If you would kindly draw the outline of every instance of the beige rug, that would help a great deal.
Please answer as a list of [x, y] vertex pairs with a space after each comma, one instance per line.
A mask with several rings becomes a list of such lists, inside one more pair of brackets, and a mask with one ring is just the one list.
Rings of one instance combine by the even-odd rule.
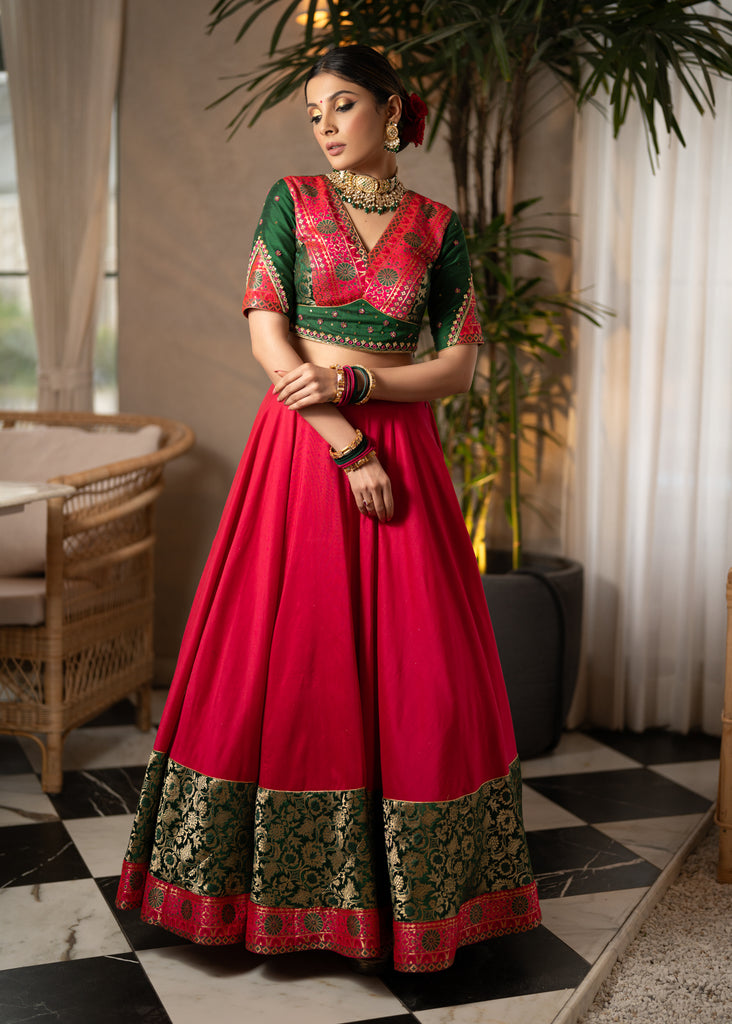
[[714, 826], [686, 861], [678, 877], [655, 908], [598, 992], [590, 1010], [578, 1020], [578, 1024], [718, 1024], [732, 1024], [732, 885], [721, 885], [716, 880], [718, 831]]

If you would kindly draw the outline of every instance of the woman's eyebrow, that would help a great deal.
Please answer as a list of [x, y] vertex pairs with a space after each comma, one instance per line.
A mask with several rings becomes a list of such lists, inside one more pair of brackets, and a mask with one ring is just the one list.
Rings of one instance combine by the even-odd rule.
[[315, 106], [326, 101], [331, 101], [342, 95], [348, 95], [355, 96], [356, 94], [348, 90], [340, 90], [330, 95], [325, 97], [318, 101], [310, 101], [306, 99], [306, 106]]

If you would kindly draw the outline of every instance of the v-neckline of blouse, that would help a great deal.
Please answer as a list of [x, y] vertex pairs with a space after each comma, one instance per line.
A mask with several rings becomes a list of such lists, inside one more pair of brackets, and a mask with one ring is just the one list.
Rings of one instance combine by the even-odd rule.
[[324, 176], [331, 199], [336, 209], [341, 215], [341, 220], [351, 241], [355, 244], [362, 258], [368, 262], [372, 260], [381, 248], [384, 241], [391, 232], [393, 225], [400, 219], [405, 202], [410, 194], [410, 190], [406, 190], [392, 217], [371, 249], [367, 248], [343, 200], [328, 178]]

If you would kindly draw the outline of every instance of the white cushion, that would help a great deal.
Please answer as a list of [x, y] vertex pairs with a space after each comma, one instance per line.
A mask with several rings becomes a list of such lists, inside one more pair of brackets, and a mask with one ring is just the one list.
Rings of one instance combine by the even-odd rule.
[[[34, 626], [45, 622], [46, 580], [45, 576], [25, 576], [21, 577], [0, 577], [0, 626], [17, 625]], [[64, 594], [73, 599], [90, 594], [95, 589], [94, 584], [87, 580], [72, 580], [65, 583]]]
[[45, 620], [45, 594], [46, 586], [45, 577], [28, 576], [11, 578], [0, 577], [0, 626], [11, 625], [37, 625]]
[[[136, 431], [87, 431], [76, 427], [56, 426], [41, 426], [30, 429], [8, 429], [0, 431], [0, 479], [10, 481], [44, 481], [61, 475], [84, 471], [110, 463], [146, 455], [158, 449], [162, 430], [153, 424]], [[4, 515], [0, 524], [0, 576], [17, 577], [44, 571], [46, 550], [46, 502], [38, 501], [26, 507], [24, 511]]]

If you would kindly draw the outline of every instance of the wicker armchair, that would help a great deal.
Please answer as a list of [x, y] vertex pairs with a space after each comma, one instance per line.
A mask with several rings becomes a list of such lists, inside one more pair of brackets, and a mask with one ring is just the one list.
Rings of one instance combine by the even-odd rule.
[[0, 732], [29, 736], [40, 745], [42, 753], [42, 785], [47, 793], [62, 790], [62, 746], [67, 733], [129, 694], [136, 693], [138, 727], [144, 731], [150, 728], [150, 691], [153, 672], [153, 504], [163, 487], [162, 476], [165, 463], [190, 449], [194, 439], [191, 429], [178, 422], [155, 417], [82, 413], [42, 413], [0, 412], [1, 430], [28, 430], [38, 426], [70, 426], [89, 431], [136, 431], [153, 423], [161, 429], [159, 448], [149, 454], [54, 478], [77, 489], [71, 496], [47, 501], [47, 518], [44, 621], [37, 625], [0, 625]]

